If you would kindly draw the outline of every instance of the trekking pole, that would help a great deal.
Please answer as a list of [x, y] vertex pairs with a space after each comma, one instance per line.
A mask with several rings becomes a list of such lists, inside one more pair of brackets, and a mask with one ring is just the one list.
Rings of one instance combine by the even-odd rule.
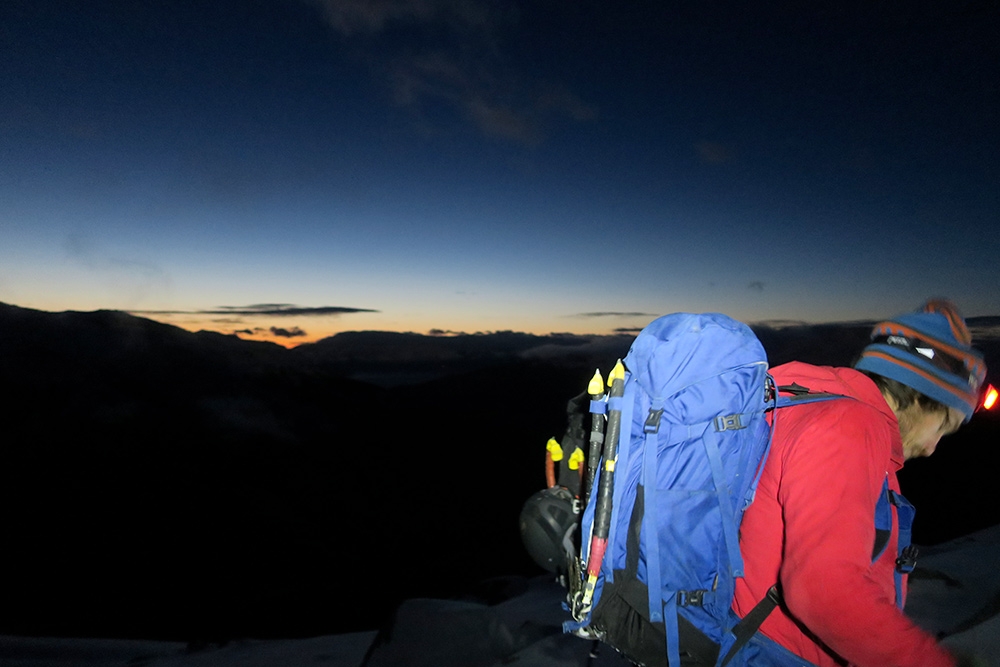
[[546, 446], [546, 478], [547, 488], [553, 488], [557, 483], [555, 468], [555, 464], [563, 459], [563, 451], [561, 446], [554, 437], [550, 437]]
[[610, 390], [609, 394], [607, 436], [603, 455], [604, 467], [599, 484], [593, 527], [593, 531], [587, 563], [587, 577], [580, 600], [574, 601], [573, 616], [580, 621], [590, 610], [610, 531], [614, 474], [621, 423], [621, 399], [624, 394], [624, 366], [619, 358], [609, 377]]
[[587, 475], [584, 489], [583, 502], [584, 506], [588, 504], [604, 441], [604, 434], [606, 407], [604, 388], [604, 380], [598, 368], [588, 386], [588, 393], [591, 399], [590, 405], [591, 423], [589, 452], [587, 458]]

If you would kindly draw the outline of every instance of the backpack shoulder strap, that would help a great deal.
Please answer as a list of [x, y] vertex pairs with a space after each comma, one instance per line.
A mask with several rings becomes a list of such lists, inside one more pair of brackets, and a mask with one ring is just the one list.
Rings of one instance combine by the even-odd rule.
[[[726, 666], [759, 629], [763, 622], [780, 603], [781, 599], [781, 594], [777, 583], [768, 590], [764, 598], [757, 603], [732, 629], [735, 640], [720, 664]], [[813, 392], [808, 388], [795, 383], [789, 385], [781, 385], [776, 388], [778, 395], [774, 401], [774, 407], [777, 408], [850, 397], [838, 394], [823, 392]]]
[[813, 392], [808, 388], [794, 383], [790, 385], [782, 385], [777, 387], [778, 395], [776, 402], [776, 407], [783, 407], [842, 398], [851, 398], [840, 394], [824, 392]]

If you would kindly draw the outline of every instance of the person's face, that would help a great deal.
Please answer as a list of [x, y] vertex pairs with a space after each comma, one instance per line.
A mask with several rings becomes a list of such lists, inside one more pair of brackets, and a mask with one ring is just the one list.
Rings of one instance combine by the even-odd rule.
[[898, 415], [905, 460], [920, 457], [925, 457], [933, 454], [940, 439], [944, 436], [956, 432], [963, 422], [964, 414], [953, 408], [949, 408], [945, 411], [927, 411], [915, 403]]

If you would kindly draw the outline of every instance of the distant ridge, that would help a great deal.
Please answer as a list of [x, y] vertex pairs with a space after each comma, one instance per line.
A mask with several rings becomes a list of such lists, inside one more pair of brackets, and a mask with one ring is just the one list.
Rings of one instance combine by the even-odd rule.
[[[354, 331], [292, 349], [210, 332], [197, 333], [116, 311], [50, 313], [0, 303], [0, 414], [4, 427], [4, 447], [0, 448], [0, 523], [5, 529], [5, 557], [12, 572], [0, 610], [0, 633], [211, 640], [243, 636], [303, 636], [375, 628], [402, 598], [448, 595], [473, 579], [538, 572], [520, 545], [516, 517], [524, 500], [544, 485], [544, 442], [565, 430], [567, 400], [584, 391], [596, 367], [606, 371], [628, 351], [633, 336], [534, 335], [511, 332], [449, 336]], [[1000, 511], [991, 494], [1000, 457], [1000, 416], [984, 415], [944, 443], [932, 460], [906, 464], [903, 490], [919, 509], [914, 538], [925, 545], [1000, 522]], [[754, 327], [774, 365], [792, 359], [845, 365], [868, 339], [870, 323]], [[983, 346], [989, 364], [998, 369], [996, 337]], [[99, 596], [111, 612], [95, 615], [91, 601]], [[974, 326], [993, 326], [998, 318], [973, 319]]]

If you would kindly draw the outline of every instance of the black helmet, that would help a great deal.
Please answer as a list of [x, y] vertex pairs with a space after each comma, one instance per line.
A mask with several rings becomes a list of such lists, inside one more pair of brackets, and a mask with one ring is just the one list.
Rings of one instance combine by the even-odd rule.
[[532, 496], [525, 502], [520, 517], [520, 530], [523, 543], [531, 558], [546, 571], [566, 575], [569, 561], [576, 557], [576, 549], [573, 538], [578, 525], [579, 509], [571, 492], [564, 487], [555, 486], [540, 491]]

